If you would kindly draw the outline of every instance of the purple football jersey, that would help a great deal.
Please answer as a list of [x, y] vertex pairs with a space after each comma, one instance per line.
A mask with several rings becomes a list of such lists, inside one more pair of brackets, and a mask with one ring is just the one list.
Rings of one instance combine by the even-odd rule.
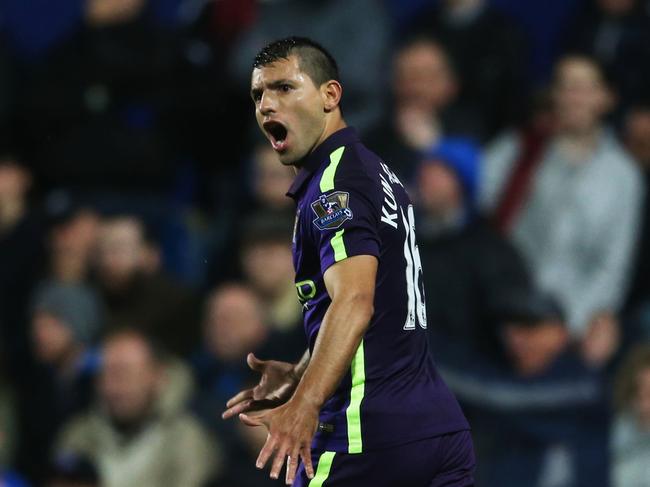
[[307, 157], [288, 193], [297, 203], [293, 248], [297, 292], [303, 306], [304, 328], [312, 351], [322, 321], [331, 301], [324, 284], [323, 274], [332, 264], [356, 255], [371, 255], [378, 259], [378, 270], [372, 319], [348, 371], [333, 395], [322, 408], [319, 419], [321, 423], [313, 444], [314, 448], [335, 452], [358, 453], [468, 429], [468, 424], [456, 400], [435, 369], [428, 347], [422, 266], [416, 241], [413, 206], [402, 184], [389, 167], [361, 143], [354, 129], [345, 128], [331, 135]]

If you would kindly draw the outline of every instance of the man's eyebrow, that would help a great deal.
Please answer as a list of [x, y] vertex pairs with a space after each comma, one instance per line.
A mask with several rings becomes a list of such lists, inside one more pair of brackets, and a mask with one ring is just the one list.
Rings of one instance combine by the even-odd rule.
[[268, 86], [273, 89], [280, 87], [282, 85], [289, 84], [293, 84], [293, 81], [288, 79], [278, 79], [268, 83]]
[[[266, 83], [266, 86], [271, 89], [275, 89], [279, 88], [283, 85], [288, 84], [292, 85], [295, 83], [289, 79], [277, 79], [279, 80], [274, 80], [270, 82]], [[261, 94], [264, 89], [258, 86], [251, 89], [250, 94], [253, 99], [257, 95]]]

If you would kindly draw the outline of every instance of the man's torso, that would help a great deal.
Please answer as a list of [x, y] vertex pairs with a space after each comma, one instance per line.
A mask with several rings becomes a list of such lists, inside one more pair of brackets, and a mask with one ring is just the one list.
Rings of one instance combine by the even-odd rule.
[[422, 269], [415, 234], [413, 206], [402, 184], [389, 167], [360, 143], [353, 129], [347, 128], [332, 135], [310, 155], [289, 193], [297, 200], [297, 213], [293, 247], [297, 291], [303, 305], [304, 321], [309, 346], [312, 351], [323, 318], [331, 301], [325, 288], [323, 275], [330, 266], [346, 258], [358, 255], [374, 255], [379, 261], [375, 294], [374, 315], [347, 373], [332, 397], [322, 408], [320, 418], [323, 429], [317, 433], [314, 446], [325, 450], [352, 453], [387, 447], [469, 428], [456, 401], [436, 372], [429, 353], [426, 336], [426, 315]]

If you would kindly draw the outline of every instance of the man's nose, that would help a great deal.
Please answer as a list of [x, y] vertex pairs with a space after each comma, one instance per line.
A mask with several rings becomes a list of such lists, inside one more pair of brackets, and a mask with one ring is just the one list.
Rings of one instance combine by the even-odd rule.
[[277, 107], [276, 106], [276, 101], [274, 96], [271, 93], [265, 92], [262, 95], [260, 102], [260, 111], [263, 115], [267, 115], [275, 112]]

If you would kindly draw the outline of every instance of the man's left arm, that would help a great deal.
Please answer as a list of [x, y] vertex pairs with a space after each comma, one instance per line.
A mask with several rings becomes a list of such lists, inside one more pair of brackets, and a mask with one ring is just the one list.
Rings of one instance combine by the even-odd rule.
[[378, 262], [376, 257], [369, 255], [357, 255], [340, 261], [327, 269], [324, 275], [325, 284], [332, 301], [323, 319], [309, 364], [292, 398], [284, 405], [270, 411], [240, 416], [243, 422], [251, 426], [266, 426], [269, 434], [256, 463], [258, 468], [262, 468], [275, 453], [270, 476], [276, 479], [288, 455], [286, 483], [293, 482], [298, 464], [298, 456], [302, 458], [308, 477], [313, 477], [310, 448], [312, 440], [318, 426], [318, 414], [325, 401], [332, 395], [348, 370], [374, 312], [374, 297]]

